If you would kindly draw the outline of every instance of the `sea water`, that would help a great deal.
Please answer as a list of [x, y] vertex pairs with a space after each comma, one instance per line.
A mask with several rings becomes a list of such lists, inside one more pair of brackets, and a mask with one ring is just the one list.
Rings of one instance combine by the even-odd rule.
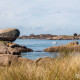
[[78, 41], [80, 44], [80, 40], [45, 40], [31, 39], [18, 39], [14, 42], [20, 45], [26, 46], [26, 47], [34, 50], [34, 52], [28, 52], [20, 54], [23, 56], [21, 57], [23, 57], [34, 60], [39, 58], [42, 57], [50, 57], [55, 58], [60, 55], [58, 54], [60, 53], [54, 52], [43, 52], [45, 48], [46, 48], [54, 46], [64, 45], [72, 41]]

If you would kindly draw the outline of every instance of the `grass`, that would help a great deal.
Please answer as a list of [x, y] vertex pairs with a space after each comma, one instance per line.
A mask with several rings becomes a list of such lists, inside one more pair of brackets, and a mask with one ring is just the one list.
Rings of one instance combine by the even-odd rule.
[[69, 55], [71, 54], [67, 55], [66, 57], [62, 57], [61, 59], [56, 60], [54, 66], [53, 65], [53, 70], [51, 72], [49, 76], [49, 80], [80, 80], [80, 61], [79, 63], [80, 58], [80, 54], [75, 54], [71, 55], [73, 54]]
[[40, 66], [36, 65], [36, 63], [31, 64], [27, 64], [24, 62], [20, 63], [16, 63], [16, 64], [10, 66], [10, 67], [8, 66], [4, 67], [0, 67], [0, 80], [80, 80], [80, 54], [76, 54], [78, 53], [74, 54], [68, 54], [67, 56], [63, 57], [63, 56], [59, 58], [54, 60], [54, 64], [47, 64], [47, 65], [46, 67], [43, 62], [43, 65], [44, 66]]

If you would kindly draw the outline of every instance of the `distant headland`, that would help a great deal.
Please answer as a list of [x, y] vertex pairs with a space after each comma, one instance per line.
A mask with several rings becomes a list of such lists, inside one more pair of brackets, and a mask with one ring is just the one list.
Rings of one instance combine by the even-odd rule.
[[41, 34], [37, 35], [31, 34], [28, 36], [24, 35], [19, 37], [18, 39], [41, 39], [54, 40], [76, 40], [80, 39], [80, 34], [75, 33], [72, 35], [58, 35], [46, 34]]

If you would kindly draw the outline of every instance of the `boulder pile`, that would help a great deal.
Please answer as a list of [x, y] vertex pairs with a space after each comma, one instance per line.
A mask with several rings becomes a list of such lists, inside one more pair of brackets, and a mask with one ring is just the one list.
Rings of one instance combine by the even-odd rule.
[[36, 60], [31, 60], [26, 58], [22, 58], [21, 53], [24, 52], [32, 52], [33, 50], [28, 48], [24, 46], [18, 45], [20, 44], [13, 43], [13, 41], [14, 41], [19, 37], [20, 33], [21, 32], [17, 29], [13, 29], [12, 28], [8, 29], [0, 30], [0, 66], [10, 66], [12, 63], [13, 65], [17, 63], [21, 63], [22, 64], [24, 62], [26, 62], [26, 64], [31, 66], [32, 68], [33, 65], [38, 66], [42, 66], [43, 67], [47, 65], [47, 64], [52, 65], [50, 64], [54, 64], [54, 59], [49, 57], [41, 58], [40, 58]]
[[21, 57], [21, 53], [24, 52], [32, 52], [33, 50], [28, 48], [24, 46], [19, 45], [15, 43], [12, 42], [14, 41], [19, 37], [20, 33], [21, 32], [17, 29], [11, 28], [7, 29], [0, 30], [0, 64], [2, 65], [7, 64], [5, 65], [10, 64], [11, 64], [11, 63], [15, 58], [17, 61], [18, 57]]

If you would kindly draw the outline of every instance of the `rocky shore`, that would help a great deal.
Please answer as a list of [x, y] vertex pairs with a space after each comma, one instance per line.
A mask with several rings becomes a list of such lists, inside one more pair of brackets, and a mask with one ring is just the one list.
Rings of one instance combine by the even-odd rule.
[[77, 44], [80, 42], [76, 41], [72, 41], [74, 42], [70, 42], [66, 45], [55, 46], [44, 49], [44, 52], [65, 52], [63, 53], [68, 52], [68, 53], [71, 52], [75, 52], [73, 51], [78, 52], [80, 52], [80, 44]]
[[19, 37], [20, 33], [21, 32], [17, 29], [9, 28], [10, 29], [6, 29], [0, 30], [0, 64], [3, 65], [7, 64], [5, 65], [10, 64], [11, 64], [12, 61], [19, 60], [17, 59], [21, 57], [21, 53], [26, 52], [33, 52], [33, 50], [21, 45], [14, 43], [12, 42], [14, 41]]
[[55, 35], [47, 34], [43, 34], [37, 35], [31, 34], [28, 36], [21, 36], [17, 38], [20, 39], [41, 39], [54, 40], [75, 40], [80, 39], [80, 35], [76, 34], [75, 36], [75, 34], [71, 35]]
[[[65, 79], [69, 80], [73, 79], [75, 74], [77, 74], [79, 70], [78, 70], [80, 67], [80, 61], [79, 63], [80, 58], [80, 54], [75, 56], [75, 55], [71, 54], [73, 55], [67, 55], [69, 56], [54, 59], [49, 57], [41, 58], [40, 58], [36, 60], [32, 60], [25, 58], [24, 59], [21, 55], [22, 52], [30, 52], [34, 50], [28, 48], [24, 46], [22, 46], [13, 42], [14, 41], [16, 40], [20, 33], [19, 30], [13, 29], [7, 29], [4, 31], [8, 30], [6, 34], [4, 34], [4, 37], [1, 33], [2, 37], [0, 37], [0, 80], [54, 80], [59, 78], [59, 80], [67, 80]], [[76, 41], [72, 42], [71, 42], [66, 45], [57, 46], [49, 47], [51, 48], [47, 48], [43, 51], [48, 52], [59, 52], [63, 51], [68, 50], [68, 54], [70, 50], [71, 51], [80, 51], [80, 44]], [[11, 31], [11, 32], [8, 31], [12, 30]], [[71, 79], [70, 77], [71, 74]], [[15, 35], [16, 33], [16, 37]], [[7, 34], [9, 35], [6, 35]], [[74, 73], [75, 72], [77, 73]]]
[[54, 59], [49, 57], [41, 58], [40, 58], [36, 60], [32, 60], [25, 58], [24, 59], [21, 55], [21, 53], [26, 52], [33, 52], [33, 50], [24, 46], [17, 44], [12, 41], [14, 41], [19, 37], [20, 33], [21, 32], [17, 29], [9, 28], [10, 29], [6, 29], [0, 30], [0, 66], [10, 66], [12, 64], [21, 63], [22, 64], [24, 62], [27, 64], [33, 65], [34, 64], [38, 66], [42, 66], [53, 63]]
[[[26, 52], [33, 52], [33, 50], [21, 45], [17, 44], [12, 41], [14, 41], [19, 37], [20, 33], [21, 32], [17, 29], [14, 29], [10, 28], [8, 29], [0, 30], [1, 31], [0, 34], [0, 65], [4, 66], [13, 64], [14, 63], [20, 62], [18, 63], [26, 62], [27, 65], [27, 63], [32, 65], [33, 64], [40, 66], [46, 66], [44, 65], [49, 64], [51, 63], [49, 62], [54, 63], [54, 59], [49, 57], [41, 58], [40, 58], [36, 60], [31, 60], [26, 58], [22, 58], [21, 53]], [[80, 44], [79, 46], [78, 42], [74, 41], [76, 42], [71, 42], [66, 45], [56, 46], [50, 47], [43, 50], [46, 52], [59, 52], [65, 50], [65, 49], [69, 51], [70, 50], [80, 51]], [[47, 34], [49, 35], [45, 35], [43, 36], [48, 37], [48, 36], [51, 37], [49, 36], [53, 37], [54, 36]], [[39, 35], [42, 37], [43, 35]], [[57, 37], [56, 34], [55, 37]], [[32, 36], [31, 34], [30, 36]]]

